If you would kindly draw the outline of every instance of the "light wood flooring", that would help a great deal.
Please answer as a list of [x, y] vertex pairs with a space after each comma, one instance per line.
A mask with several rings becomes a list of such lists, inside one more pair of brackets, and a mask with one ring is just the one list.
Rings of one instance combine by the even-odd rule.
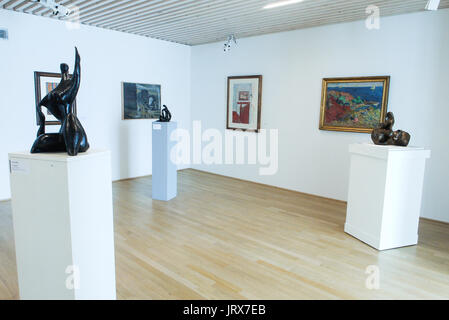
[[[419, 232], [419, 245], [379, 252], [343, 232], [346, 207], [345, 203], [191, 170], [183, 170], [178, 175], [178, 197], [168, 203], [151, 200], [151, 177], [113, 183], [117, 293], [118, 299], [419, 299], [449, 299], [449, 224], [421, 220]], [[18, 299], [18, 292], [10, 202], [0, 202], [0, 299]], [[377, 290], [366, 289], [365, 283], [368, 276], [365, 272], [369, 265], [379, 266], [381, 287]]]

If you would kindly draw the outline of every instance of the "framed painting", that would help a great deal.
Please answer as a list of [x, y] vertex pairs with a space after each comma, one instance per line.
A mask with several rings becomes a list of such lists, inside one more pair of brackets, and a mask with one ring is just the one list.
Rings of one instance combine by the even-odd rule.
[[325, 130], [370, 133], [376, 126], [384, 120], [387, 110], [390, 76], [380, 76], [378, 77], [342, 78], [327, 78], [323, 79], [322, 88], [322, 99], [319, 130]]
[[262, 81], [262, 75], [255, 75], [253, 76], [240, 76], [228, 77], [227, 100], [227, 129], [259, 132], [260, 128], [261, 116]]
[[123, 120], [140, 119], [159, 119], [161, 112], [161, 85], [132, 83], [123, 82], [122, 85], [123, 109]]
[[[36, 108], [38, 107], [41, 100], [51, 91], [57, 87], [61, 80], [61, 73], [39, 72], [34, 72], [35, 86], [35, 98]], [[61, 122], [55, 117], [44, 107], [42, 107], [42, 111], [44, 112], [46, 120], [44, 125], [61, 125]], [[38, 115], [36, 111], [36, 119], [37, 125], [40, 125], [40, 120]], [[76, 115], [76, 101], [74, 101], [73, 109]]]

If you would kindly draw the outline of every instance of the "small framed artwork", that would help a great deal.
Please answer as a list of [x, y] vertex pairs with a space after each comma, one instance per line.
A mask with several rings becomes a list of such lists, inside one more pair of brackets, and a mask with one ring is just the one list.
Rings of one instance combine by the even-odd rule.
[[262, 75], [256, 75], [252, 76], [240, 76], [228, 77], [227, 100], [227, 129], [259, 132], [260, 128], [261, 116], [262, 81]]
[[376, 126], [384, 120], [387, 110], [390, 76], [380, 76], [378, 77], [340, 78], [324, 78], [322, 84], [322, 97], [319, 130], [325, 130], [370, 133]]
[[123, 82], [122, 85], [123, 109], [123, 120], [140, 119], [159, 119], [161, 112], [161, 85], [132, 83]]
[[[36, 108], [38, 108], [40, 101], [50, 92], [58, 86], [61, 80], [61, 73], [39, 72], [34, 72], [35, 86], [35, 98]], [[45, 115], [46, 120], [44, 125], [61, 125], [61, 122], [55, 117], [44, 107], [42, 107], [42, 111]], [[76, 101], [74, 100], [73, 109], [76, 116]], [[40, 125], [40, 120], [38, 115], [36, 111], [37, 125]]]

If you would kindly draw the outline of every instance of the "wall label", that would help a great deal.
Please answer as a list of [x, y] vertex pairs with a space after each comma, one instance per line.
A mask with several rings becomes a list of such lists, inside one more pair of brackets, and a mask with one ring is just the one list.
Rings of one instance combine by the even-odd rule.
[[10, 172], [13, 173], [23, 173], [28, 174], [29, 172], [29, 164], [27, 161], [18, 159], [14, 159], [10, 160]]

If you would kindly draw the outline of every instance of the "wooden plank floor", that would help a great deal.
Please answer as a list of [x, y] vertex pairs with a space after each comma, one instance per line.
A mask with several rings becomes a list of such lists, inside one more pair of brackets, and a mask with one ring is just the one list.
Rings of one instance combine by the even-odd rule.
[[[425, 220], [421, 220], [418, 246], [378, 252], [343, 232], [346, 205], [340, 202], [190, 170], [179, 172], [179, 197], [167, 203], [151, 200], [151, 177], [118, 182], [113, 184], [115, 230], [117, 293], [119, 299], [417, 299], [449, 299], [449, 225]], [[0, 207], [0, 299], [17, 299], [18, 295], [10, 202], [1, 202]], [[377, 265], [380, 271], [380, 288], [372, 291], [366, 288], [366, 268], [370, 265]]]

